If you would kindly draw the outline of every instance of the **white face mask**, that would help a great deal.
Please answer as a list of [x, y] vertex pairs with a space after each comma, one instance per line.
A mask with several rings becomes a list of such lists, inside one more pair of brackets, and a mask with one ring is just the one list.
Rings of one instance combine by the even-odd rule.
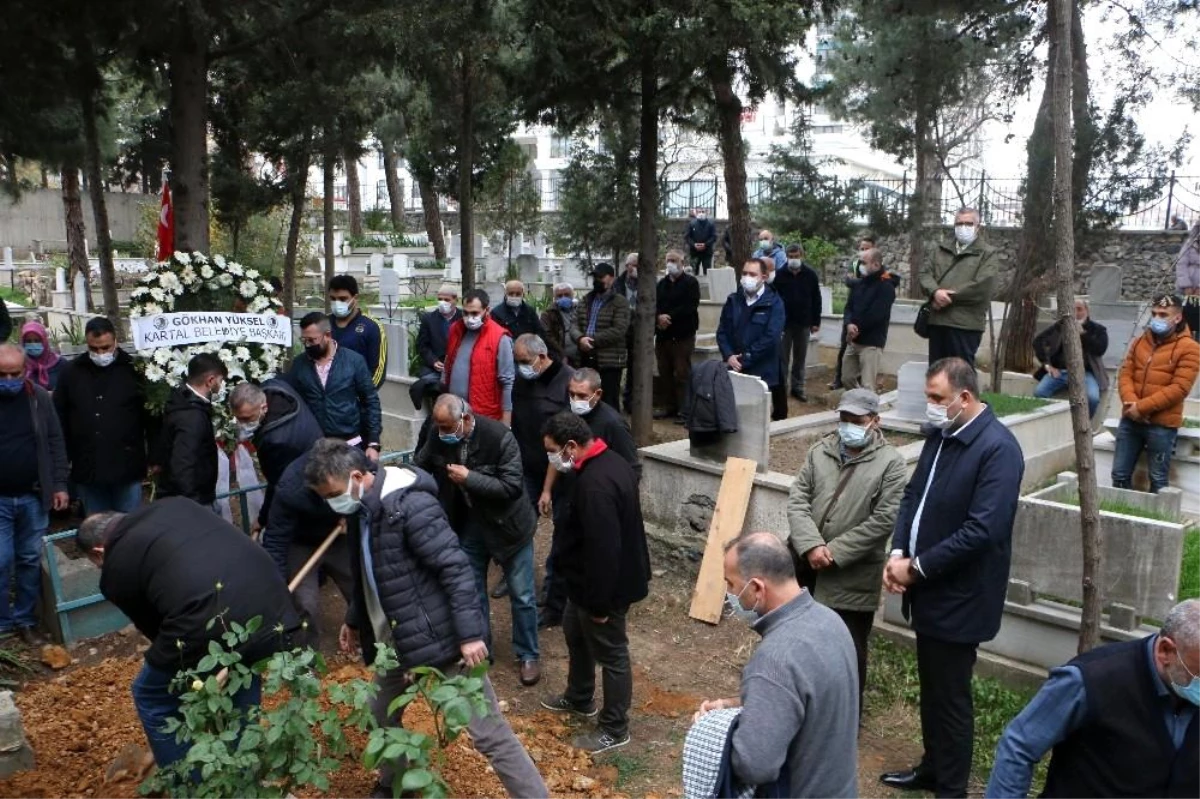
[[587, 398], [574, 398], [570, 399], [570, 409], [577, 415], [583, 416], [591, 412], [593, 409], [591, 402], [596, 396], [595, 392]]
[[239, 441], [246, 441], [251, 439], [260, 426], [261, 422], [257, 421], [252, 423], [238, 423], [237, 428]]
[[954, 426], [964, 409], [961, 405], [959, 411], [952, 417], [948, 417], [949, 405], [942, 405], [928, 401], [926, 412], [927, 422], [933, 427], [940, 430], [947, 430]]
[[957, 242], [964, 246], [968, 246], [976, 240], [978, 231], [974, 224], [956, 224], [954, 228], [954, 234]]
[[695, 216], [697, 220], [702, 221], [706, 220], [707, 216], [706, 213], [699, 213]]
[[512, 308], [519, 308], [523, 302], [523, 297], [506, 296], [505, 301], [508, 306]]
[[331, 311], [334, 316], [341, 318], [343, 318], [349, 315], [351, 310], [351, 304], [347, 301], [335, 300], [331, 302]]
[[759, 289], [761, 284], [758, 278], [750, 276], [743, 276], [741, 279], [741, 286], [744, 292], [749, 295], [755, 294]]
[[325, 499], [327, 503], [333, 512], [340, 515], [351, 515], [357, 512], [361, 505], [361, 499], [354, 496], [354, 481], [352, 475], [348, 480], [347, 488], [346, 492], [337, 496]]
[[531, 364], [518, 364], [518, 372], [523, 379], [530, 380], [536, 379], [538, 377], [539, 373], [536, 367]]
[[568, 473], [574, 468], [574, 457], [564, 459], [563, 456], [564, 449], [554, 453], [547, 453], [548, 460], [551, 466], [561, 473]]
[[761, 239], [759, 243], [760, 249], [768, 251], [772, 249], [772, 240], [768, 239]]
[[803, 261], [799, 259], [789, 259], [787, 263], [788, 268], [794, 272], [797, 272], [801, 270], [803, 266]]
[[666, 273], [671, 276], [675, 276], [679, 274], [681, 270], [680, 266], [677, 262], [671, 261], [666, 262]]
[[89, 352], [89, 358], [95, 365], [102, 368], [107, 367], [114, 363], [116, 358], [116, 352], [111, 352], [101, 353]]
[[741, 595], [749, 585], [748, 582], [739, 593], [735, 594], [727, 591], [726, 596], [726, 603], [730, 611], [730, 616], [736, 617], [748, 623], [753, 623], [757, 621], [763, 615], [758, 609], [759, 600], [755, 600], [755, 605], [749, 609], [744, 608], [741, 604], [740, 599]]
[[454, 310], [453, 304], [450, 301], [440, 300], [437, 303], [437, 308], [440, 313], [445, 316], [449, 316]]
[[478, 330], [483, 326], [484, 320], [482, 316], [472, 317], [474, 316], [463, 316], [463, 322], [466, 328], [473, 331]]

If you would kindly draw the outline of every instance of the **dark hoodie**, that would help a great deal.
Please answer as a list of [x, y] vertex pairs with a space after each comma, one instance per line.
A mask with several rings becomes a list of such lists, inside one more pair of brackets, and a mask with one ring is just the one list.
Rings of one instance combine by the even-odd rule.
[[322, 431], [315, 417], [292, 387], [285, 381], [279, 378], [272, 378], [261, 384], [266, 396], [268, 411], [262, 424], [255, 432], [252, 440], [258, 455], [259, 463], [268, 485], [259, 518], [260, 525], [266, 526], [276, 485], [289, 465], [301, 455], [307, 452], [322, 435]]
[[218, 475], [218, 454], [212, 420], [212, 406], [185, 385], [174, 390], [168, 400], [164, 412], [162, 429], [155, 452], [155, 462], [162, 468], [157, 480], [157, 493], [159, 497], [181, 496], [189, 498], [201, 505], [211, 506], [215, 500], [216, 486]]
[[862, 347], [885, 347], [890, 324], [891, 311], [894, 304], [899, 277], [884, 270], [864, 276], [849, 297], [846, 308], [846, 322], [858, 326], [859, 333], [852, 343]]

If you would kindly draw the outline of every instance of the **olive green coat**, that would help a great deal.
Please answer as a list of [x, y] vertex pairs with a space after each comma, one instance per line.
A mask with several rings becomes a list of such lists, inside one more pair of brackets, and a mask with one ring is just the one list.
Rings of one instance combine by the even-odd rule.
[[[907, 480], [905, 459], [877, 432], [863, 451], [843, 464], [841, 460], [839, 435], [835, 432], [820, 438], [811, 448], [790, 490], [788, 503], [789, 545], [802, 559], [814, 546], [828, 546], [835, 565], [819, 570], [814, 595], [817, 600], [830, 608], [859, 611], [875, 611], [879, 603], [883, 566]], [[847, 485], [826, 517], [844, 469], [855, 467]], [[818, 531], [818, 523], [824, 518], [823, 527]]]
[[941, 309], [931, 308], [930, 324], [980, 332], [985, 330], [988, 307], [994, 293], [997, 280], [996, 250], [978, 239], [959, 253], [953, 240], [927, 244], [925, 259], [918, 279], [927, 299], [939, 288], [955, 291], [951, 304]]

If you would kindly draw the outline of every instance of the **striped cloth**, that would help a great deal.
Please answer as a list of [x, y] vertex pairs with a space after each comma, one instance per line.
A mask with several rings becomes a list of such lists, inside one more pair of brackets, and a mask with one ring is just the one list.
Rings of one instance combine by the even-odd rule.
[[[682, 761], [682, 776], [685, 799], [712, 799], [717, 796], [717, 788], [723, 760], [726, 756], [728, 739], [732, 726], [741, 712], [741, 708], [724, 708], [707, 713], [691, 726], [684, 741]], [[754, 796], [756, 786], [744, 786], [737, 795], [737, 799], [749, 799]]]

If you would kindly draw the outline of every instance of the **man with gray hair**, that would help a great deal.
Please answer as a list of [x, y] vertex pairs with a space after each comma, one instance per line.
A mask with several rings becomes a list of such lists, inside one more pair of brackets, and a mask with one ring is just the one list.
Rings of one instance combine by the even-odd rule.
[[505, 302], [492, 310], [492, 319], [508, 330], [514, 341], [523, 335], [530, 334], [542, 336], [544, 332], [536, 310], [526, 302], [526, 288], [520, 280], [511, 280], [505, 283]]
[[544, 339], [553, 358], [576, 368], [579, 363], [579, 348], [569, 333], [575, 322], [576, 304], [573, 285], [561, 281], [553, 286], [554, 302], [541, 315], [540, 320], [545, 332]]
[[739, 697], [704, 701], [695, 718], [722, 708], [742, 708], [738, 726], [731, 736], [731, 767], [740, 784], [765, 785], [787, 779], [785, 795], [795, 797], [857, 797], [858, 682], [855, 649], [847, 628], [835, 612], [817, 602], [797, 583], [789, 549], [773, 532], [756, 532], [741, 536], [726, 546], [723, 566], [730, 613], [748, 622], [763, 638], [743, 671]]
[[930, 313], [928, 329], [928, 363], [933, 363], [943, 358], [959, 357], [973, 366], [987, 318], [987, 312], [996, 287], [997, 271], [994, 248], [980, 240], [980, 213], [972, 208], [962, 208], [955, 215], [953, 236], [949, 241], [928, 242], [918, 281], [926, 294]]
[[986, 793], [988, 797], [1026, 797], [1036, 765], [1048, 751], [1051, 755], [1043, 797], [1194, 796], [1200, 794], [1200, 740], [1197, 716], [1200, 699], [1200, 600], [1190, 599], [1175, 605], [1159, 632], [1143, 639], [1102, 645], [1051, 671], [1048, 679], [1026, 708], [1009, 724], [998, 745], [994, 765]]

